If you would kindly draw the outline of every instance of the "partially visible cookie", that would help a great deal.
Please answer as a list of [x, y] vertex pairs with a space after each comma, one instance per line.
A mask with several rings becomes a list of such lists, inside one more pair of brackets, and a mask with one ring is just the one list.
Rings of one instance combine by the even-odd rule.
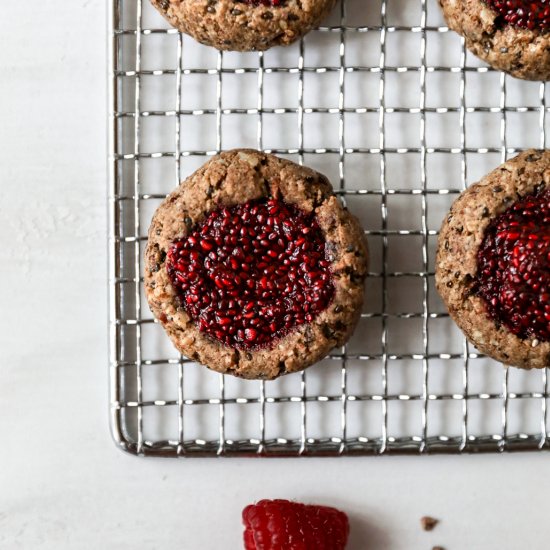
[[545, 81], [550, 80], [550, 5], [547, 1], [517, 0], [439, 0], [449, 27], [464, 37], [469, 50], [495, 68], [525, 80]]
[[145, 291], [152, 311], [180, 352], [216, 371], [250, 379], [270, 379], [306, 368], [324, 357], [332, 348], [342, 346], [352, 334], [361, 312], [368, 256], [364, 233], [358, 222], [340, 203], [327, 179], [317, 172], [280, 158], [252, 150], [233, 150], [214, 157], [169, 195], [153, 216], [145, 258]]
[[220, 50], [243, 51], [264, 50], [279, 45], [289, 45], [320, 24], [333, 8], [337, 0], [151, 0], [153, 4], [175, 28], [193, 37], [201, 43], [212, 46]]
[[436, 287], [447, 306], [451, 317], [480, 351], [508, 365], [529, 369], [550, 367], [550, 151], [530, 150], [505, 163], [466, 190], [455, 202], [441, 229], [436, 260]]

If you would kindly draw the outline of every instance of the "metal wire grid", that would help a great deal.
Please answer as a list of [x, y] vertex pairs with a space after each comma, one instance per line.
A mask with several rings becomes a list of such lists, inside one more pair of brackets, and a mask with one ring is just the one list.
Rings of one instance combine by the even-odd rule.
[[[446, 26], [428, 25], [428, 14], [438, 9], [432, 0], [414, 0], [420, 9], [420, 25], [392, 25], [388, 20], [389, 10], [405, 4], [400, 0], [374, 0], [370, 9], [379, 10], [379, 25], [350, 26], [347, 11], [362, 5], [361, 0], [343, 0], [337, 9], [339, 22], [313, 32], [338, 36], [338, 65], [307, 66], [305, 40], [299, 42], [297, 65], [266, 66], [266, 53], [257, 53], [257, 66], [225, 67], [223, 53], [217, 53], [216, 68], [189, 68], [184, 64], [185, 37], [169, 28], [146, 28], [142, 19], [146, 0], [112, 0], [112, 96], [111, 253], [111, 415], [113, 436], [120, 447], [135, 454], [170, 456], [256, 455], [273, 456], [495, 451], [548, 448], [548, 372], [522, 374], [523, 386], [517, 391], [510, 388], [510, 371], [498, 367], [499, 389], [485, 381], [472, 390], [472, 362], [484, 359], [461, 338], [461, 351], [431, 352], [431, 321], [446, 319], [448, 314], [433, 307], [431, 297], [433, 276], [431, 247], [438, 231], [429, 227], [429, 208], [433, 196], [453, 197], [467, 186], [471, 155], [499, 154], [502, 160], [520, 148], [508, 146], [508, 120], [510, 113], [538, 115], [540, 148], [546, 145], [546, 85], [539, 84], [539, 105], [510, 107], [507, 95], [509, 77], [500, 74], [499, 105], [468, 107], [467, 96], [469, 75], [490, 75], [494, 71], [474, 62], [461, 44], [460, 65], [446, 67], [427, 63], [428, 35], [447, 33]], [[270, 392], [269, 382], [251, 383], [232, 391], [234, 380], [211, 374], [182, 357], [168, 357], [157, 349], [153, 357], [145, 356], [146, 329], [155, 323], [147, 314], [142, 291], [142, 254], [147, 226], [143, 223], [144, 206], [166, 195], [143, 190], [143, 163], [147, 159], [173, 159], [175, 185], [187, 175], [184, 159], [195, 158], [201, 161], [222, 150], [222, 116], [245, 115], [256, 119], [256, 147], [300, 161], [337, 157], [337, 192], [345, 202], [357, 197], [367, 200], [380, 199], [381, 227], [367, 230], [369, 237], [381, 241], [379, 271], [370, 274], [370, 280], [380, 280], [381, 311], [364, 311], [362, 320], [381, 320], [380, 353], [354, 353], [347, 346], [331, 354], [326, 362], [337, 364], [338, 392], [311, 391], [317, 372], [313, 369], [290, 377], [295, 383], [290, 391]], [[182, 149], [182, 117], [212, 115], [216, 117], [216, 146], [213, 150]], [[223, 108], [222, 100], [225, 75], [249, 73], [257, 77], [257, 106], [253, 108]], [[338, 108], [307, 107], [304, 100], [304, 80], [308, 74], [338, 74]], [[177, 67], [150, 70], [142, 66], [144, 37], [177, 35]], [[176, 109], [146, 110], [142, 107], [143, 78], [175, 76]], [[338, 117], [338, 147], [306, 147], [304, 118], [311, 114], [330, 114]], [[182, 109], [183, 84], [192, 74], [201, 77], [216, 76], [216, 107], [209, 109]], [[427, 118], [430, 114], [457, 113], [460, 127], [460, 147], [428, 147]], [[298, 105], [294, 108], [266, 108], [266, 75], [295, 74], [298, 78]], [[460, 99], [458, 106], [430, 107], [427, 101], [427, 76], [439, 72], [459, 75]], [[468, 147], [467, 120], [471, 113], [489, 113], [499, 115], [500, 146]], [[379, 74], [378, 106], [349, 107], [346, 102], [346, 76], [352, 74]], [[297, 115], [297, 148], [265, 148], [266, 115], [282, 116], [286, 114]], [[352, 189], [347, 185], [346, 164], [352, 155], [365, 155], [379, 160], [379, 189]], [[420, 185], [407, 190], [388, 187], [388, 156], [418, 155], [420, 165]], [[417, 107], [387, 107], [388, 74], [418, 74], [420, 89]], [[375, 147], [347, 147], [347, 114], [370, 114], [378, 116], [379, 144]], [[417, 114], [420, 118], [417, 147], [388, 147], [388, 116], [394, 113]], [[143, 152], [144, 120], [158, 117], [175, 119], [175, 149]], [[431, 155], [460, 158], [460, 188], [432, 189], [428, 184], [428, 163]], [[355, 33], [375, 33], [380, 37], [378, 65], [369, 66], [347, 63], [348, 44], [346, 38]], [[420, 35], [420, 64], [413, 66], [388, 65], [388, 37], [399, 34]], [[391, 280], [419, 278], [422, 288], [421, 311], [391, 311]], [[390, 269], [391, 245], [408, 236], [420, 237], [421, 271], [399, 271]], [[393, 353], [389, 345], [392, 319], [421, 321], [421, 349]], [[391, 198], [399, 196], [420, 198], [421, 227], [392, 229], [389, 219]], [[421, 362], [421, 391], [406, 387], [399, 392], [391, 391], [389, 380], [390, 363], [407, 360]], [[448, 435], [430, 430], [430, 411], [437, 403], [459, 405], [459, 433]], [[357, 404], [374, 404], [381, 409], [373, 417], [380, 430], [374, 436], [351, 428], [351, 407]], [[460, 363], [460, 387], [451, 393], [431, 388], [436, 363], [450, 369], [451, 362]], [[491, 409], [498, 417], [498, 429], [475, 428], [472, 421], [474, 403], [497, 405]], [[237, 436], [228, 435], [228, 409], [235, 406], [245, 406], [244, 421], [255, 425], [252, 437], [241, 437], [247, 430], [234, 430]], [[514, 403], [536, 405], [535, 428], [527, 420], [512, 433], [510, 429]], [[149, 399], [147, 387], [161, 370], [171, 373], [171, 390]], [[357, 370], [375, 372], [379, 380], [378, 392], [361, 392], [354, 376]], [[289, 422], [294, 436], [287, 437], [284, 422], [268, 411], [274, 405], [298, 407], [299, 411]], [[317, 424], [338, 422], [336, 433], [311, 436], [312, 405], [318, 405]], [[420, 406], [420, 423], [415, 430], [407, 425], [406, 403]], [[214, 434], [201, 414], [188, 415], [199, 407], [215, 410]], [[167, 410], [175, 411], [168, 424], [177, 418], [177, 426], [164, 438]], [[392, 428], [392, 407], [404, 422], [402, 430]], [[189, 389], [192, 384], [205, 385], [196, 395]], [[147, 421], [148, 415], [155, 416], [156, 432]], [[132, 109], [122, 104], [133, 92]], [[132, 49], [123, 42], [125, 36], [134, 38]], [[125, 66], [124, 57], [131, 58], [132, 68]], [[131, 88], [124, 88], [123, 80], [131, 80]]]

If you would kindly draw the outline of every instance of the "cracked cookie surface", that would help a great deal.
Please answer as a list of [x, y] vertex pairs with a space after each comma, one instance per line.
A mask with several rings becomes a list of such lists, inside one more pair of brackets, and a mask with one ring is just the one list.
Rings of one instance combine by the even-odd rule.
[[511, 24], [499, 11], [483, 0], [439, 0], [447, 23], [450, 28], [465, 38], [466, 45], [470, 51], [493, 67], [521, 79], [539, 81], [550, 81], [550, 34], [546, 29], [534, 28]]
[[[274, 379], [281, 375], [302, 370], [326, 356], [332, 348], [342, 346], [352, 334], [361, 313], [368, 260], [368, 253], [363, 231], [358, 221], [341, 205], [327, 179], [319, 173], [286, 160], [256, 151], [242, 149], [225, 152], [213, 158], [187, 179], [167, 197], [155, 213], [150, 229], [145, 256], [145, 291], [152, 311], [180, 352], [216, 371], [250, 379]], [[170, 279], [166, 264], [173, 243], [190, 235], [213, 212], [255, 201], [269, 200], [274, 197], [308, 215], [314, 215], [326, 243], [326, 257], [330, 262], [334, 294], [328, 306], [309, 322], [294, 327], [269, 347], [258, 349], [235, 349], [205, 334], [190, 317]]]
[[527, 197], [546, 192], [550, 187], [550, 151], [529, 150], [508, 161], [486, 176], [478, 183], [471, 186], [455, 201], [441, 229], [436, 260], [436, 287], [448, 308], [450, 315], [472, 343], [482, 352], [507, 365], [528, 369], [550, 367], [550, 342], [541, 340], [534, 334], [521, 337], [513, 333], [506, 325], [491, 317], [489, 309], [479, 290], [479, 253], [490, 228], [498, 218]]
[[289, 45], [320, 24], [333, 8], [337, 0], [159, 0], [150, 0], [160, 13], [177, 29], [192, 36], [201, 43], [212, 46], [220, 50], [241, 51], [262, 51], [277, 45]]

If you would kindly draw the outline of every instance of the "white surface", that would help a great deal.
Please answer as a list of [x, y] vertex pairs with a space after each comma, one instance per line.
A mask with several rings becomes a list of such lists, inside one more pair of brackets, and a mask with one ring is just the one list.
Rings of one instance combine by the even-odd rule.
[[[240, 548], [240, 511], [245, 504], [263, 497], [281, 497], [335, 504], [346, 510], [352, 517], [352, 549], [421, 550], [440, 544], [449, 550], [466, 548], [543, 549], [550, 533], [545, 505], [550, 484], [550, 455], [524, 454], [499, 456], [293, 460], [143, 460], [124, 455], [115, 449], [108, 432], [107, 366], [106, 127], [106, 3], [99, 0], [31, 0], [25, 3], [3, 2], [0, 23], [0, 229], [0, 280], [2, 287], [0, 329], [0, 430], [3, 446], [0, 462], [0, 549], [69, 549]], [[427, 513], [443, 519], [433, 533], [422, 532], [418, 520]]]

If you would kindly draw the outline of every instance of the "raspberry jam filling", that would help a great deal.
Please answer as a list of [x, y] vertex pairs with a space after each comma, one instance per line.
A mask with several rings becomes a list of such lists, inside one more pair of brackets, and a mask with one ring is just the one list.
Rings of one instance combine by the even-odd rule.
[[310, 322], [330, 304], [335, 292], [324, 237], [314, 215], [305, 213], [294, 206], [275, 199], [248, 202], [240, 205], [214, 211], [186, 237], [173, 243], [167, 255], [167, 272], [183, 306], [200, 331], [233, 348], [248, 350], [268, 347], [299, 325]]
[[490, 317], [505, 326], [514, 334], [521, 338], [533, 337], [541, 341], [550, 341], [550, 189], [525, 197], [491, 222], [487, 229], [477, 257], [478, 265], [478, 293], [484, 299]]
[[550, 0], [484, 0], [488, 5], [501, 16], [507, 24], [532, 30], [546, 31], [550, 30]]

